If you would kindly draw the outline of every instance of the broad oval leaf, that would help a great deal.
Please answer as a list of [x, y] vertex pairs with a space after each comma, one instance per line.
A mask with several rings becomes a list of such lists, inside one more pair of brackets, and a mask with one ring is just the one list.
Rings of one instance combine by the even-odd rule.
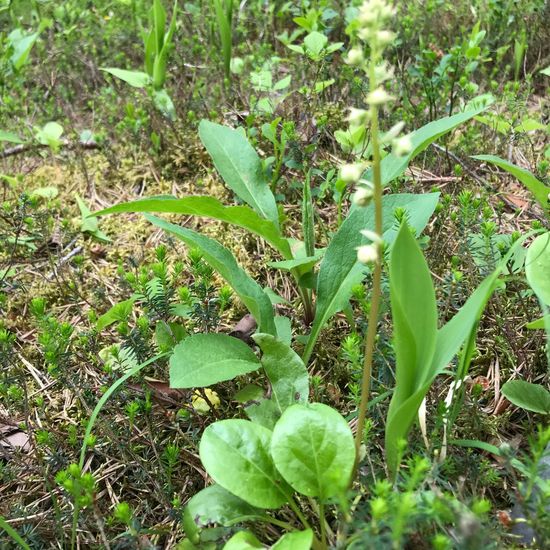
[[115, 68], [100, 68], [100, 70], [108, 73], [122, 80], [128, 84], [133, 87], [139, 88], [143, 88], [151, 83], [151, 79], [149, 75], [141, 71], [132, 71]]
[[540, 384], [535, 384], [520, 380], [513, 380], [505, 383], [501, 389], [501, 393], [512, 403], [517, 406], [530, 411], [543, 414], [550, 414], [550, 392]]
[[541, 207], [547, 210], [549, 207], [549, 199], [550, 187], [547, 186], [535, 177], [532, 173], [525, 169], [515, 165], [502, 158], [492, 155], [477, 155], [472, 157], [472, 158], [493, 164], [511, 174], [521, 182], [532, 194]]
[[308, 529], [303, 531], [294, 531], [284, 535], [272, 546], [272, 550], [310, 550], [313, 542], [313, 533], [311, 529]]
[[271, 431], [250, 421], [238, 419], [231, 419], [217, 422], [207, 427], [202, 436], [199, 449], [201, 461], [209, 474], [218, 484], [236, 496], [256, 507], [271, 509], [280, 508], [287, 500], [291, 490], [275, 467], [270, 454]]
[[265, 517], [265, 513], [261, 510], [251, 505], [237, 497], [220, 486], [215, 484], [202, 490], [191, 498], [186, 506], [184, 514], [184, 525], [187, 535], [190, 537], [199, 529], [212, 524], [218, 524], [224, 526], [229, 526], [247, 521], [258, 520]]
[[257, 322], [259, 331], [275, 335], [276, 331], [273, 309], [270, 299], [258, 284], [239, 266], [232, 253], [216, 241], [189, 229], [171, 223], [151, 215], [145, 214], [146, 219], [155, 225], [171, 233], [190, 246], [200, 249], [206, 262], [210, 264], [225, 279], [249, 310]]
[[[368, 208], [357, 208], [346, 218], [330, 242], [320, 266], [316, 292], [317, 296], [316, 313], [312, 328], [303, 357], [304, 362], [307, 363], [322, 328], [331, 316], [345, 308], [351, 296], [352, 288], [363, 280], [368, 268], [358, 262], [356, 248], [364, 244], [366, 239], [359, 231], [366, 229], [374, 230], [374, 208], [371, 204]], [[397, 194], [383, 197], [383, 239], [390, 246], [396, 235], [395, 219], [393, 214], [396, 208], [401, 207], [406, 209], [409, 223], [419, 235], [422, 232], [435, 208], [439, 197], [438, 193], [420, 195], [410, 194]]]
[[225, 380], [230, 380], [240, 375], [256, 370], [260, 367], [260, 363], [254, 353], [242, 340], [222, 334], [196, 334], [186, 338], [174, 347], [173, 353], [170, 359], [170, 388], [181, 388], [206, 387]]
[[278, 226], [278, 211], [274, 196], [269, 187], [260, 158], [254, 149], [242, 133], [231, 128], [210, 122], [206, 120], [202, 120], [199, 126], [199, 136], [211, 157], [216, 168], [229, 188], [240, 198], [249, 205], [258, 213]]
[[288, 241], [282, 236], [277, 226], [272, 222], [262, 217], [248, 206], [225, 206], [217, 199], [207, 196], [192, 196], [179, 199], [172, 196], [159, 196], [115, 205], [94, 214], [98, 216], [115, 213], [128, 212], [153, 212], [176, 213], [212, 218], [239, 226], [261, 237], [283, 255], [288, 261], [293, 257]]
[[309, 377], [307, 369], [301, 359], [288, 345], [268, 334], [257, 334], [253, 337], [263, 353], [261, 361], [270, 383], [270, 392], [268, 396], [249, 406], [245, 410], [250, 419], [270, 429], [274, 427], [277, 421], [289, 406], [299, 403], [307, 403], [309, 391]]
[[316, 403], [308, 405], [293, 405], [286, 410], [274, 428], [271, 446], [271, 452], [277, 468], [286, 480], [296, 491], [308, 496], [316, 496], [323, 500], [342, 492], [348, 487], [355, 460], [355, 447], [352, 433], [345, 419], [335, 409], [323, 404]]

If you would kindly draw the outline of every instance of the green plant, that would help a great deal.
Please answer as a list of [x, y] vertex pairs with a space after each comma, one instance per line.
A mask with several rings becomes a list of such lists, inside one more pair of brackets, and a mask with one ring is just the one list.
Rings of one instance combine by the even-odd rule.
[[[274, 548], [283, 547], [292, 540], [291, 549], [326, 548], [332, 535], [326, 528], [325, 506], [344, 493], [350, 481], [355, 454], [352, 434], [346, 422], [334, 409], [319, 403], [308, 404], [307, 371], [298, 356], [285, 344], [266, 334], [255, 334], [254, 339], [263, 351], [261, 362], [271, 384], [271, 394], [244, 408], [250, 420], [223, 420], [208, 426], [201, 439], [200, 454], [203, 465], [216, 483], [195, 495], [186, 506], [183, 525], [192, 544], [200, 544], [202, 528], [212, 523], [228, 526], [247, 520], [271, 523], [291, 532], [281, 538]], [[320, 540], [314, 535], [310, 524], [294, 495], [295, 492], [308, 497], [314, 506], [319, 523]], [[305, 530], [300, 532], [293, 524], [267, 513], [268, 510], [276, 510], [287, 504]], [[239, 540], [250, 535], [237, 534], [223, 547], [228, 549]], [[228, 355], [226, 349], [214, 348], [222, 361]]]
[[75, 547], [76, 538], [79, 516], [81, 510], [94, 504], [95, 482], [93, 476], [89, 473], [82, 473], [82, 467], [76, 464], [71, 464], [67, 469], [59, 472], [56, 476], [56, 482], [68, 492], [73, 501], [73, 515], [71, 535], [71, 548]]
[[[390, 258], [390, 284], [392, 315], [394, 326], [394, 344], [396, 355], [396, 373], [395, 388], [388, 412], [385, 436], [386, 456], [390, 473], [395, 476], [400, 460], [400, 443], [406, 436], [430, 387], [437, 376], [443, 372], [465, 341], [467, 345], [459, 358], [455, 384], [462, 384], [467, 374], [478, 324], [485, 305], [498, 284], [499, 277], [516, 248], [522, 243], [520, 239], [494, 271], [482, 282], [452, 319], [439, 329], [435, 293], [429, 269], [419, 246], [406, 225], [402, 225]], [[415, 285], [411, 287], [410, 280], [415, 280]]]
[[505, 383], [501, 390], [502, 394], [511, 402], [515, 405], [533, 412], [550, 415], [550, 392], [543, 386], [539, 384], [535, 384], [520, 380], [512, 380]]
[[176, 29], [177, 1], [174, 3], [171, 20], [167, 31], [165, 31], [166, 19], [166, 12], [160, 0], [154, 0], [150, 13], [151, 30], [147, 33], [143, 30], [144, 50], [144, 60], [145, 72], [113, 68], [100, 69], [122, 80], [131, 86], [137, 88], [146, 88], [150, 90], [155, 106], [160, 111], [172, 121], [175, 117], [175, 110], [172, 100], [164, 88], [167, 75], [167, 66], [168, 56], [171, 49], [173, 36]]
[[[226, 184], [246, 205], [226, 206], [211, 196], [192, 196], [180, 199], [170, 196], [154, 197], [117, 205], [93, 214], [98, 215], [125, 212], [158, 212], [188, 214], [221, 220], [244, 228], [265, 240], [283, 257], [282, 261], [270, 263], [270, 266], [290, 272], [296, 281], [304, 309], [306, 321], [314, 321], [304, 352], [304, 360], [308, 362], [321, 330], [332, 316], [345, 307], [351, 296], [351, 288], [363, 280], [365, 269], [350, 246], [361, 246], [367, 239], [359, 231], [363, 229], [374, 230], [374, 210], [372, 206], [363, 209], [353, 208], [325, 250], [314, 248], [314, 255], [308, 255], [303, 243], [288, 239], [281, 232], [277, 205], [262, 168], [260, 158], [241, 132], [203, 120], [199, 128], [199, 134]], [[206, 261], [220, 273], [258, 321], [259, 330], [275, 334], [274, 319], [271, 304], [264, 291], [239, 267], [230, 251], [211, 239], [152, 216], [146, 216], [152, 223], [168, 231], [191, 246], [200, 248]], [[411, 160], [427, 148], [430, 143], [487, 108], [488, 104], [484, 103], [472, 109], [429, 124], [412, 133], [410, 137], [412, 148], [408, 154], [401, 156], [389, 153], [381, 162], [381, 183], [385, 185], [403, 174]], [[383, 198], [384, 219], [383, 239], [390, 247], [396, 233], [391, 214], [398, 207], [406, 207], [412, 226], [418, 233], [422, 231], [435, 207], [438, 195], [397, 194]], [[314, 308], [304, 283], [322, 257], [316, 287], [317, 304]], [[366, 178], [371, 177], [367, 171]]]
[[212, 0], [215, 13], [220, 40], [222, 48], [222, 53], [225, 76], [226, 80], [230, 83], [231, 73], [232, 41], [232, 27], [234, 3], [233, 0]]

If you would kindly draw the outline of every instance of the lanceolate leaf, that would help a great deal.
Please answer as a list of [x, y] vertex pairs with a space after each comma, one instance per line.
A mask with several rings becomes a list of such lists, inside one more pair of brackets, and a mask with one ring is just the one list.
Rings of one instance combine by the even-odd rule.
[[[434, 350], [430, 362], [416, 367], [414, 372], [405, 371], [403, 364], [396, 365], [396, 386], [388, 412], [385, 441], [386, 451], [386, 459], [391, 476], [394, 476], [397, 470], [398, 450], [399, 441], [406, 438], [409, 430], [415, 419], [421, 403], [436, 377], [443, 372], [465, 341], [476, 329], [485, 306], [497, 284], [498, 279], [507, 262], [521, 244], [521, 240], [516, 242], [494, 272], [483, 281], [453, 318], [437, 332]], [[414, 330], [419, 326], [433, 323], [431, 308], [421, 308], [417, 312], [411, 311], [408, 325]], [[415, 343], [413, 343], [413, 335], [409, 335], [409, 340], [395, 339], [397, 361], [409, 361], [407, 353], [415, 353]], [[400, 260], [403, 247], [418, 247], [416, 241], [404, 238], [400, 247], [392, 250], [390, 265], [396, 264], [394, 269], [407, 269]], [[406, 279], [398, 279], [390, 284], [407, 284]], [[397, 319], [393, 322], [400, 323], [399, 317], [403, 312], [397, 309]], [[394, 291], [392, 298], [392, 313], [394, 309]], [[414, 282], [411, 276], [411, 287]], [[407, 290], [402, 288], [401, 294]], [[401, 345], [403, 349], [396, 349]]]
[[[368, 269], [357, 261], [356, 248], [367, 241], [359, 231], [366, 229], [374, 230], [374, 209], [372, 205], [367, 208], [357, 208], [347, 217], [329, 244], [320, 267], [316, 292], [317, 297], [316, 314], [303, 358], [306, 365], [321, 330], [330, 317], [344, 308], [350, 298], [353, 286], [360, 283]], [[399, 207], [405, 207], [410, 225], [420, 234], [426, 225], [437, 204], [439, 193], [425, 195], [403, 194], [390, 195], [383, 198], [384, 233], [383, 237], [385, 242], [390, 245], [395, 238], [397, 228], [393, 214], [394, 210]]]
[[538, 236], [529, 247], [525, 264], [526, 276], [529, 283], [542, 305], [546, 306], [550, 306], [550, 231]]
[[[526, 277], [531, 287], [537, 296], [544, 314], [542, 320], [545, 325], [548, 338], [550, 338], [550, 232], [538, 236], [529, 247], [526, 258], [525, 265]], [[547, 357], [550, 362], [550, 345], [547, 345]]]
[[213, 160], [215, 166], [229, 188], [233, 190], [236, 195], [248, 204], [258, 213], [278, 226], [278, 212], [276, 203], [265, 176], [260, 158], [242, 133], [231, 128], [203, 120], [199, 126], [199, 136]]
[[146, 73], [139, 71], [131, 71], [115, 68], [99, 68], [103, 71], [109, 73], [118, 78], [129, 84], [130, 86], [138, 88], [143, 88], [147, 86], [151, 81], [150, 77]]
[[[432, 143], [461, 124], [471, 119], [489, 107], [492, 102], [487, 101], [483, 106], [479, 106], [454, 115], [431, 122], [411, 133], [412, 149], [410, 153], [402, 157], [398, 157], [392, 154], [387, 155], [382, 161], [381, 165], [382, 179], [382, 184], [385, 185], [392, 181], [404, 173], [412, 159], [422, 152]], [[372, 176], [369, 172], [366, 178], [372, 180]]]
[[291, 405], [298, 403], [307, 403], [309, 391], [309, 378], [307, 370], [301, 359], [288, 345], [268, 334], [256, 334], [253, 338], [263, 352], [261, 362], [269, 380], [270, 386], [269, 394], [258, 402], [247, 407], [246, 412], [250, 419], [272, 430], [284, 411]]
[[418, 384], [426, 378], [435, 350], [437, 331], [437, 309], [434, 288], [429, 270], [421, 250], [407, 225], [403, 223], [392, 250], [389, 274], [395, 350], [396, 354], [396, 380], [395, 389], [388, 414], [389, 419], [392, 415], [392, 407], [398, 406], [414, 393]]
[[256, 370], [260, 367], [260, 363], [254, 353], [242, 340], [222, 334], [195, 334], [185, 339], [176, 346], [170, 360], [170, 388], [181, 388], [206, 387], [225, 380], [230, 380], [240, 375]]
[[271, 446], [271, 452], [277, 468], [292, 487], [297, 491], [305, 495], [319, 497], [322, 501], [346, 490], [349, 484], [355, 459], [355, 450], [353, 436], [347, 422], [335, 409], [320, 403], [307, 405], [293, 405], [286, 410], [274, 428]]
[[472, 158], [493, 164], [501, 168], [511, 174], [521, 182], [532, 194], [541, 207], [546, 210], [549, 208], [549, 198], [550, 188], [540, 181], [530, 172], [503, 159], [493, 155], [479, 155], [471, 157]]
[[227, 222], [246, 229], [262, 238], [281, 253], [287, 260], [291, 259], [292, 255], [289, 243], [281, 234], [278, 227], [272, 222], [262, 217], [248, 206], [225, 206], [215, 198], [207, 196], [192, 196], [179, 199], [172, 196], [159, 196], [115, 205], [96, 213], [96, 216], [124, 212], [153, 212], [176, 213], [211, 218]]
[[209, 475], [221, 486], [236, 496], [256, 507], [271, 509], [280, 508], [288, 499], [288, 495], [292, 492], [276, 468], [270, 455], [271, 431], [250, 421], [238, 419], [231, 419], [217, 422], [207, 427], [203, 434], [200, 445], [200, 458]]
[[260, 331], [275, 335], [276, 331], [273, 310], [271, 302], [260, 286], [240, 267], [231, 252], [216, 241], [189, 229], [184, 228], [151, 215], [145, 214], [146, 218], [155, 225], [171, 233], [189, 245], [200, 249], [205, 260], [225, 279], [249, 310], [257, 322]]

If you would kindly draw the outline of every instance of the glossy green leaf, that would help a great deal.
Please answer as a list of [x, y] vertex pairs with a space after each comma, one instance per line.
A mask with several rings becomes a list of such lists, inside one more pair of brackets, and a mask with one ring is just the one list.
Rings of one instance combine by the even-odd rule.
[[550, 392], [540, 384], [535, 384], [520, 380], [513, 380], [505, 383], [501, 389], [501, 393], [512, 403], [517, 406], [530, 411], [543, 414], [550, 414]]
[[[422, 152], [432, 143], [442, 136], [456, 128], [458, 126], [471, 119], [489, 107], [492, 101], [488, 101], [483, 104], [460, 113], [431, 122], [420, 128], [412, 132], [409, 136], [412, 143], [412, 149], [409, 154], [401, 157], [396, 156], [390, 152], [381, 162], [381, 168], [382, 184], [385, 185], [392, 181], [404, 173], [412, 159]], [[369, 171], [366, 176], [372, 182], [372, 175]]]
[[[497, 284], [499, 277], [507, 262], [521, 245], [522, 240], [518, 240], [492, 274], [483, 281], [453, 318], [438, 331], [433, 355], [429, 364], [424, 365], [413, 373], [407, 372], [404, 378], [407, 391], [398, 388], [401, 380], [396, 380], [396, 386], [387, 417], [385, 442], [386, 452], [386, 459], [391, 476], [395, 476], [397, 470], [398, 446], [400, 440], [405, 439], [415, 419], [421, 404], [436, 377], [444, 371], [465, 341], [474, 334], [485, 306]], [[415, 325], [426, 321], [419, 318], [426, 314], [430, 319], [432, 315], [431, 309], [422, 308], [417, 314]], [[396, 358], [407, 361], [406, 350], [396, 350]], [[399, 258], [393, 248], [390, 264], [399, 263]], [[404, 373], [402, 365], [396, 365], [396, 372]]]
[[133, 87], [139, 88], [143, 88], [151, 83], [151, 79], [148, 74], [140, 71], [132, 71], [115, 68], [101, 68], [99, 69], [110, 74], [122, 80], [128, 84]]
[[207, 196], [191, 196], [180, 199], [172, 196], [159, 196], [118, 204], [98, 212], [95, 215], [102, 215], [125, 212], [152, 212], [175, 213], [211, 218], [226, 222], [243, 228], [261, 237], [291, 262], [292, 254], [289, 243], [281, 234], [278, 227], [272, 222], [262, 217], [248, 206], [225, 206], [217, 199]]
[[258, 213], [278, 226], [278, 211], [275, 199], [269, 187], [260, 158], [245, 136], [240, 131], [204, 120], [199, 124], [199, 136], [211, 157], [216, 168], [229, 188], [241, 199], [248, 204]]
[[195, 530], [214, 524], [229, 526], [247, 521], [258, 520], [265, 517], [265, 513], [261, 510], [252, 506], [224, 489], [218, 485], [212, 485], [202, 490], [191, 498], [186, 506], [184, 514], [184, 524], [187, 535], [191, 537]]
[[303, 531], [294, 531], [284, 535], [272, 546], [272, 550], [310, 550], [313, 543], [313, 533], [311, 529], [308, 529]]
[[257, 538], [252, 532], [248, 531], [239, 531], [231, 537], [223, 547], [223, 550], [244, 550], [265, 549], [265, 547]]
[[550, 188], [540, 181], [530, 172], [509, 162], [506, 160], [493, 155], [479, 155], [471, 157], [472, 158], [493, 164], [501, 168], [511, 174], [521, 182], [532, 194], [538, 203], [545, 209], [549, 208], [548, 196], [550, 192]]
[[[542, 321], [545, 325], [547, 335], [550, 339], [550, 233], [546, 232], [535, 239], [528, 249], [525, 262], [525, 270], [527, 279], [531, 287], [539, 299], [543, 313]], [[547, 345], [547, 357], [550, 362], [550, 346]]]
[[419, 246], [407, 225], [403, 223], [392, 250], [389, 273], [394, 346], [396, 355], [395, 388], [388, 413], [388, 424], [386, 430], [387, 440], [396, 439], [393, 433], [392, 412], [410, 397], [427, 378], [435, 349], [437, 333], [437, 308], [434, 288], [429, 269]]
[[251, 404], [245, 410], [251, 420], [268, 428], [272, 429], [285, 410], [291, 405], [298, 403], [307, 403], [309, 391], [309, 378], [307, 370], [301, 359], [288, 345], [268, 334], [257, 334], [252, 336], [262, 351], [261, 362], [270, 384], [270, 390], [267, 395], [256, 403]]
[[386, 448], [386, 458], [391, 472], [395, 471], [397, 458], [398, 443], [408, 433], [424, 395], [419, 391], [424, 385], [429, 372], [436, 345], [437, 329], [437, 313], [434, 288], [429, 270], [421, 250], [407, 225], [403, 223], [393, 248], [390, 260], [390, 286], [392, 315], [394, 326], [394, 346], [396, 355], [395, 388], [389, 407], [385, 434]]
[[355, 447], [352, 433], [345, 419], [335, 409], [323, 404], [316, 403], [307, 405], [293, 405], [286, 410], [274, 428], [271, 446], [271, 452], [277, 468], [286, 480], [296, 491], [308, 496], [316, 496], [324, 500], [345, 491], [349, 484], [355, 460]]
[[217, 422], [207, 427], [201, 439], [199, 452], [202, 463], [210, 476], [221, 486], [236, 496], [256, 507], [271, 509], [280, 508], [287, 500], [291, 490], [276, 469], [270, 454], [271, 431], [250, 421], [238, 419], [231, 419]]
[[526, 258], [525, 265], [526, 276], [529, 284], [537, 296], [540, 302], [545, 306], [550, 306], [550, 231], [538, 236], [529, 247]]
[[170, 361], [170, 387], [175, 388], [189, 388], [210, 386], [221, 381], [230, 380], [240, 375], [256, 370], [260, 367], [260, 363], [252, 350], [242, 340], [222, 334], [203, 334], [199, 333], [188, 337], [175, 346]]
[[[346, 218], [330, 242], [320, 266], [316, 292], [317, 298], [315, 318], [303, 357], [305, 363], [307, 363], [320, 332], [330, 317], [345, 307], [350, 299], [352, 288], [363, 280], [368, 268], [358, 262], [356, 248], [366, 243], [366, 238], [359, 232], [364, 229], [374, 230], [374, 208], [372, 204], [366, 208], [357, 208]], [[406, 210], [410, 225], [420, 234], [428, 222], [435, 208], [439, 197], [438, 193], [424, 195], [406, 194], [396, 194], [383, 197], [384, 241], [390, 246], [396, 235], [396, 226], [393, 212], [400, 207]]]
[[276, 331], [272, 304], [269, 298], [258, 284], [239, 266], [232, 253], [216, 241], [189, 229], [184, 228], [147, 214], [144, 216], [153, 224], [171, 233], [191, 247], [195, 247], [200, 249], [206, 262], [214, 268], [225, 279], [249, 310], [257, 322], [260, 331], [275, 335]]

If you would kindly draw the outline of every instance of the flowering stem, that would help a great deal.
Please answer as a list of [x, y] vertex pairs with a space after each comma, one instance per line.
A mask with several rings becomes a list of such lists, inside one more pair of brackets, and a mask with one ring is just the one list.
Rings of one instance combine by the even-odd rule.
[[[361, 398], [355, 437], [356, 455], [354, 471], [356, 472], [358, 466], [360, 449], [362, 441], [369, 396], [378, 319], [381, 297], [381, 280], [382, 268], [381, 257], [382, 253], [380, 240], [373, 245], [377, 247], [378, 258], [374, 266], [373, 282], [370, 307], [365, 345], [361, 393]], [[378, 120], [378, 109], [376, 105], [371, 105], [371, 134], [373, 161], [372, 168], [373, 176], [375, 220], [375, 231], [381, 238], [383, 230], [381, 166]], [[377, 60], [374, 47], [371, 52], [369, 76], [371, 89], [375, 87], [375, 68]]]

